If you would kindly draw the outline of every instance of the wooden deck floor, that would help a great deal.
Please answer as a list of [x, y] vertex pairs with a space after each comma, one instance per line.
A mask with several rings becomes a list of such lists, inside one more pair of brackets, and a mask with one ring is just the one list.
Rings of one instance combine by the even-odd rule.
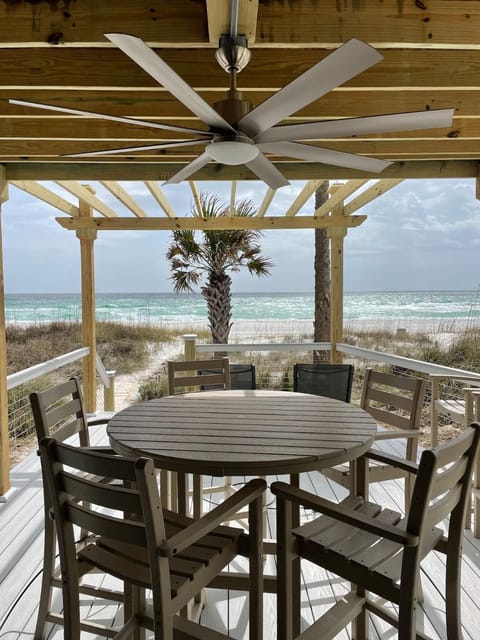
[[[0, 505], [0, 640], [26, 640], [33, 637], [42, 565], [43, 495], [38, 457], [33, 454], [14, 468], [12, 475], [12, 489], [6, 502]], [[477, 640], [480, 636], [480, 542], [467, 531], [463, 550], [462, 605], [464, 640]], [[245, 593], [207, 590], [206, 605], [202, 618], [203, 623], [240, 640], [248, 637], [247, 599]], [[424, 564], [422, 580], [425, 598], [420, 613], [420, 624], [424, 632], [437, 640], [445, 640], [443, 588], [445, 564], [441, 554], [432, 554]], [[302, 563], [303, 587], [302, 612], [305, 625], [309, 624], [334, 602], [336, 598], [348, 589], [345, 583], [308, 563]], [[403, 496], [402, 483], [398, 481], [372, 485], [371, 498], [401, 511]], [[312, 473], [302, 476], [302, 487], [331, 499], [341, 499], [344, 490], [326, 480], [320, 473]], [[265, 640], [276, 639], [275, 620], [275, 595], [265, 594]], [[94, 606], [86, 600], [84, 606], [90, 618], [107, 623], [115, 616], [116, 611], [110, 604], [101, 602]], [[397, 633], [380, 620], [373, 619], [371, 639], [391, 640], [397, 637]], [[271, 500], [267, 509], [269, 534], [274, 535], [274, 506]], [[63, 639], [63, 629], [52, 628], [50, 635], [51, 640]], [[275, 567], [273, 557], [266, 559], [266, 573], [274, 573]], [[344, 631], [338, 638], [348, 640], [349, 634]], [[102, 433], [97, 431], [95, 444], [101, 441]], [[89, 634], [84, 634], [85, 638], [94, 638]], [[312, 517], [308, 512], [303, 517]]]

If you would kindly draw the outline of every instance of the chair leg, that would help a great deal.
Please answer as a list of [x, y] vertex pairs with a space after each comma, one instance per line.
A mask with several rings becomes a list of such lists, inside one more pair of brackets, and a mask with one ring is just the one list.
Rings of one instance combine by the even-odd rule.
[[293, 630], [294, 608], [293, 602], [300, 599], [300, 593], [294, 593], [293, 576], [293, 565], [295, 557], [293, 551], [292, 520], [292, 504], [289, 502], [277, 497], [277, 640], [292, 640], [296, 635]]
[[42, 579], [40, 597], [36, 624], [34, 636], [34, 640], [44, 640], [46, 636], [46, 628], [47, 624], [46, 617], [51, 609], [52, 597], [52, 581], [54, 573], [56, 548], [56, 536], [53, 523], [49, 518], [47, 511], [45, 509], [44, 546], [44, 557]]
[[249, 562], [250, 583], [249, 604], [249, 634], [250, 640], [257, 640], [263, 637], [263, 495], [249, 505], [249, 541], [250, 545]]
[[[352, 623], [352, 640], [366, 640], [369, 636], [369, 615], [367, 611], [364, 606], [361, 614], [358, 615]], [[366, 594], [365, 589], [358, 586], [355, 586], [357, 595], [364, 598]]]
[[457, 640], [462, 637], [461, 624], [461, 601], [460, 586], [461, 558], [460, 554], [447, 553], [446, 572], [446, 614], [447, 640]]
[[402, 585], [402, 589], [400, 591], [400, 596], [398, 622], [398, 637], [404, 640], [416, 640], [416, 619], [417, 599], [414, 594], [414, 585]]
[[[292, 572], [291, 578], [292, 582], [293, 596], [291, 600], [292, 612], [292, 627], [293, 637], [295, 638], [300, 634], [301, 624], [301, 558], [295, 555], [291, 560]], [[300, 522], [300, 511], [298, 506], [292, 506], [291, 519], [291, 528], [299, 527]], [[300, 478], [299, 474], [290, 474], [290, 484], [295, 487], [300, 488]], [[294, 540], [292, 537], [289, 544], [293, 547]]]

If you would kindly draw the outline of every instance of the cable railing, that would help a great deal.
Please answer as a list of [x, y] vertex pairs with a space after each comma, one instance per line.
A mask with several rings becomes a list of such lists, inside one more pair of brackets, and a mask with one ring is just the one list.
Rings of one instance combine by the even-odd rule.
[[[29, 399], [30, 393], [44, 389], [56, 383], [61, 377], [65, 378], [74, 375], [81, 379], [81, 368], [74, 365], [90, 354], [90, 347], [82, 347], [7, 376], [8, 406], [9, 456], [11, 465], [17, 462], [30, 452], [35, 443], [35, 432]], [[106, 370], [100, 357], [96, 353], [96, 365], [99, 382], [96, 393], [97, 405], [97, 411], [110, 411], [114, 409], [114, 378], [115, 372]]]

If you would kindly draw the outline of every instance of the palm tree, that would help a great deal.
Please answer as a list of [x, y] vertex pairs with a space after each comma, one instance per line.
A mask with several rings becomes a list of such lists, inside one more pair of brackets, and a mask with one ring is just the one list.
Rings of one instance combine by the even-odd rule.
[[[197, 239], [196, 232], [191, 230], [181, 230], [173, 232], [172, 239], [166, 255], [170, 262], [172, 274], [171, 278], [176, 292], [190, 292], [203, 281], [200, 292], [207, 302], [208, 318], [213, 344], [227, 344], [231, 326], [231, 278], [229, 273], [238, 272], [242, 267], [246, 267], [252, 275], [261, 276], [269, 275], [272, 264], [271, 260], [260, 255], [261, 248], [257, 242], [262, 234], [259, 230], [245, 229], [233, 230], [222, 230], [200, 231], [201, 239]], [[194, 216], [207, 218], [226, 217], [230, 215], [230, 209], [216, 197], [202, 194], [200, 198], [201, 215], [193, 206], [192, 211]], [[233, 217], [245, 217], [254, 216], [256, 212], [253, 202], [245, 200], [234, 207]]]

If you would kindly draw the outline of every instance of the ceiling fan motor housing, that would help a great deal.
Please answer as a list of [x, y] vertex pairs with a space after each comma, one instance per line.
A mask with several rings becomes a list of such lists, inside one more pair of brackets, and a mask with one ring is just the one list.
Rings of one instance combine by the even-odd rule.
[[236, 89], [231, 89], [226, 91], [224, 99], [213, 104], [214, 109], [230, 124], [234, 125], [253, 109], [253, 104], [248, 100], [243, 98], [242, 93]]

